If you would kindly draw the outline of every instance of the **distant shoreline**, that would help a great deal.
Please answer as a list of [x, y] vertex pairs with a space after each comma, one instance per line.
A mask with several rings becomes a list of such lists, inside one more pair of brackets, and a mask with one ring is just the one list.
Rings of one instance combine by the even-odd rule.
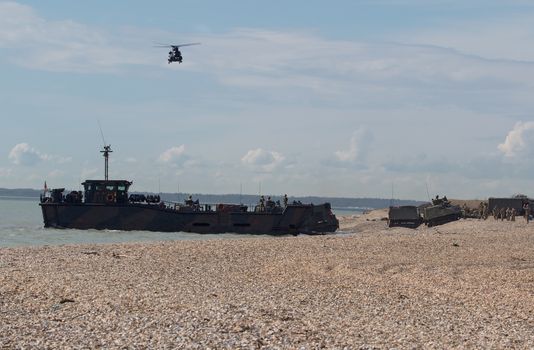
[[[392, 203], [395, 205], [421, 205], [424, 201], [410, 200], [371, 198], [326, 197], [318, 196], [293, 196], [289, 195], [289, 202], [296, 201], [300, 201], [303, 203], [320, 203], [329, 202], [334, 209], [354, 209], [363, 210], [384, 208], [389, 207]], [[247, 194], [204, 194], [192, 193], [193, 198], [197, 199], [203, 203], [230, 203], [237, 204], [242, 203], [251, 205], [258, 202], [260, 196]], [[0, 188], [0, 199], [38, 199], [42, 193], [42, 190], [28, 189], [10, 189]], [[162, 200], [170, 202], [182, 202], [191, 194], [187, 193], [161, 193], [160, 195]], [[271, 196], [274, 201], [282, 201], [282, 196], [265, 194], [265, 196]], [[142, 193], [133, 190], [131, 193]], [[71, 190], [65, 190], [66, 193]]]

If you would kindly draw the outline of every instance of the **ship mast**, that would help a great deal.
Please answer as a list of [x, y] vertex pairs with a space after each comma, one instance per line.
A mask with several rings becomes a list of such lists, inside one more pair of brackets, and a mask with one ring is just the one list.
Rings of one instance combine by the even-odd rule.
[[108, 165], [109, 153], [113, 152], [111, 149], [111, 145], [104, 145], [104, 150], [99, 151], [104, 154], [103, 155], [105, 159], [105, 179], [107, 182], [108, 178]]

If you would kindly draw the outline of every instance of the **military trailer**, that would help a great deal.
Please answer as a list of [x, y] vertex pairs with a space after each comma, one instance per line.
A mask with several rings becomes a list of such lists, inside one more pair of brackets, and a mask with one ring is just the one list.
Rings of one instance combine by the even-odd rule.
[[524, 211], [523, 207], [525, 203], [529, 203], [529, 204], [532, 209], [532, 204], [529, 199], [524, 197], [506, 198], [496, 198], [490, 197], [488, 200], [488, 207], [490, 211], [496, 210], [497, 212], [502, 208], [506, 209], [508, 208], [516, 210], [516, 214], [520, 216], [524, 215]]
[[421, 225], [422, 219], [416, 206], [390, 206], [388, 213], [388, 227], [401, 227], [416, 228]]
[[423, 218], [423, 222], [429, 227], [439, 225], [458, 220], [462, 217], [462, 210], [459, 206], [451, 205], [449, 201], [445, 199], [438, 199], [436, 196], [436, 199], [432, 201], [432, 205], [421, 208]]

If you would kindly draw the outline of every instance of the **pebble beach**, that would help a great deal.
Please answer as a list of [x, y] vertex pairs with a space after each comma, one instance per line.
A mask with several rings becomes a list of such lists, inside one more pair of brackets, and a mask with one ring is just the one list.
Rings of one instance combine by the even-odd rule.
[[386, 228], [384, 209], [358, 216], [340, 217], [340, 233], [322, 236], [268, 237], [224, 240], [174, 241], [143, 243], [0, 248], [0, 349], [68, 349], [72, 348], [151, 349], [375, 349], [534, 348], [534, 224], [519, 218], [515, 222], [467, 219], [429, 228], [422, 226], [417, 229]]

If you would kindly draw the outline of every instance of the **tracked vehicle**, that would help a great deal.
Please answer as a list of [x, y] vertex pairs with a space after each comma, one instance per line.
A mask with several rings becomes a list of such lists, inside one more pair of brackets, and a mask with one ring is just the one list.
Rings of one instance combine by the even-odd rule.
[[462, 210], [459, 206], [453, 205], [452, 206], [445, 196], [442, 200], [436, 195], [436, 199], [432, 200], [432, 205], [421, 208], [423, 218], [423, 222], [429, 227], [444, 224], [453, 221], [459, 220], [462, 216]]
[[416, 206], [390, 206], [388, 213], [388, 227], [401, 227], [416, 228], [421, 225], [422, 219]]

